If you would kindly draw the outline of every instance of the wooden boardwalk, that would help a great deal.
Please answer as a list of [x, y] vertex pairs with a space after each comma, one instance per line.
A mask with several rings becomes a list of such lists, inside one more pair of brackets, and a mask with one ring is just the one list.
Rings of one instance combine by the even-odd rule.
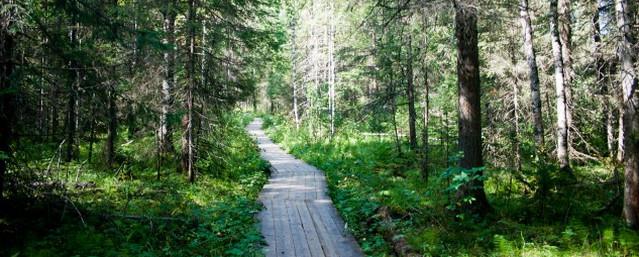
[[260, 195], [260, 200], [266, 208], [258, 215], [261, 223], [261, 231], [267, 242], [264, 252], [267, 257], [275, 256], [308, 257], [354, 257], [363, 255], [357, 243], [345, 229], [344, 223], [338, 214], [327, 194], [326, 182], [323, 172], [287, 153], [267, 137], [261, 128], [262, 122], [259, 118], [247, 126], [248, 132], [256, 138], [262, 158], [270, 162], [272, 166], [272, 173], [268, 183], [263, 189]]

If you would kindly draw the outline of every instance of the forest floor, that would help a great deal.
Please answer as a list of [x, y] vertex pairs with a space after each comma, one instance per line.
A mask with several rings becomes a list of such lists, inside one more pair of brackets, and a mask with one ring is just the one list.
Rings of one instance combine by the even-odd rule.
[[281, 256], [302, 257], [307, 256], [322, 257], [326, 256], [359, 257], [363, 255], [356, 241], [345, 228], [344, 223], [338, 214], [327, 194], [326, 182], [323, 172], [287, 153], [269, 139], [261, 128], [262, 124], [261, 119], [255, 119], [247, 128], [250, 134], [254, 136], [261, 151], [261, 157], [271, 164], [271, 176], [268, 182], [264, 187], [259, 198], [265, 207], [260, 213], [261, 231], [267, 242], [265, 253], [267, 257], [274, 256]]

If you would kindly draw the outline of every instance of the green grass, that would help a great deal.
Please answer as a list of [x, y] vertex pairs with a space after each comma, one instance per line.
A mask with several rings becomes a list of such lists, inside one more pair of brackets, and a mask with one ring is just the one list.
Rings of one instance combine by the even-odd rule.
[[[553, 186], [546, 200], [541, 201], [530, 192], [526, 192], [522, 184], [510, 178], [512, 171], [487, 166], [486, 188], [493, 210], [487, 218], [468, 217], [460, 218], [449, 211], [453, 192], [446, 191], [450, 182], [444, 175], [447, 166], [434, 164], [428, 184], [423, 183], [418, 174], [416, 157], [411, 153], [397, 154], [392, 141], [375, 138], [366, 138], [355, 132], [343, 132], [334, 138], [311, 137], [305, 130], [297, 131], [281, 117], [264, 116], [269, 135], [296, 156], [325, 171], [331, 196], [340, 213], [367, 255], [374, 256], [393, 256], [392, 246], [380, 231], [389, 226], [378, 218], [377, 212], [382, 205], [390, 210], [397, 233], [393, 237], [398, 238], [402, 237], [419, 253], [426, 256], [639, 256], [639, 234], [624, 227], [617, 208], [602, 212], [597, 212], [610, 199], [616, 185], [608, 186], [599, 182], [611, 176], [604, 165], [594, 163], [574, 168], [580, 183], [571, 187]], [[437, 161], [442, 156], [430, 156]]]
[[[257, 227], [255, 215], [261, 208], [256, 200], [259, 192], [267, 180], [266, 163], [259, 158], [259, 153], [253, 141], [243, 130], [249, 117], [225, 117], [228, 125], [217, 128], [215, 135], [207, 135], [204, 140], [218, 142], [224, 146], [212, 145], [201, 149], [198, 165], [199, 172], [196, 184], [188, 184], [185, 175], [176, 172], [177, 160], [167, 159], [162, 167], [160, 180], [156, 180], [157, 164], [153, 134], [135, 140], [119, 139], [118, 157], [122, 163], [112, 169], [105, 169], [98, 159], [93, 163], [73, 162], [57, 166], [54, 158], [52, 171], [48, 179], [44, 179], [44, 172], [56, 147], [33, 146], [32, 153], [23, 153], [31, 170], [14, 170], [9, 174], [13, 181], [33, 181], [34, 176], [41, 179], [43, 183], [59, 179], [65, 183], [67, 189], [44, 190], [14, 187], [13, 191], [8, 193], [11, 209], [0, 214], [0, 256], [261, 256], [262, 238]], [[77, 181], [95, 183], [95, 187], [82, 189], [74, 187], [77, 170], [81, 171]], [[81, 160], [85, 159], [87, 146], [81, 145]], [[95, 149], [103, 149], [98, 144]], [[39, 160], [33, 156], [43, 156]]]

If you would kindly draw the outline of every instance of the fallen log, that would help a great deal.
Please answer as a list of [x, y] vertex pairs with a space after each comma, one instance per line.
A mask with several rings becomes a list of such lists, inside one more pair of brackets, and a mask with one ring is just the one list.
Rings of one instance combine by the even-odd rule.
[[390, 208], [387, 206], [383, 206], [377, 209], [377, 213], [373, 217], [381, 220], [380, 222], [381, 226], [379, 226], [377, 230], [381, 233], [385, 241], [389, 242], [391, 245], [395, 254], [400, 257], [418, 257], [423, 255], [418, 253], [412, 248], [403, 235], [399, 234], [396, 228], [392, 218]]

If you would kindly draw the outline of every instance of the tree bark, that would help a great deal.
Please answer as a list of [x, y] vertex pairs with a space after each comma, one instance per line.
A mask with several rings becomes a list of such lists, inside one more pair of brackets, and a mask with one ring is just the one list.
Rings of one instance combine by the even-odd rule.
[[[573, 127], [572, 106], [572, 86], [575, 75], [573, 70], [572, 49], [572, 44], [571, 39], [572, 35], [571, 22], [572, 24], [571, 9], [571, 0], [558, 0], [558, 16], [559, 36], [561, 44], [561, 50], [563, 66], [566, 108], [566, 115], [568, 130], [568, 134]], [[568, 135], [568, 152], [572, 146], [572, 138]]]
[[[483, 167], [481, 129], [480, 82], [477, 23], [478, 17], [477, 2], [473, 0], [456, 0], [455, 4], [455, 34], [457, 41], [457, 71], [459, 98], [459, 147], [463, 155], [460, 160], [459, 166], [464, 169]], [[463, 206], [472, 212], [482, 214], [488, 212], [490, 207], [485, 193], [483, 180], [477, 179], [461, 187], [456, 196], [458, 201], [470, 196], [475, 199], [471, 202]]]
[[105, 152], [106, 156], [106, 161], [107, 167], [112, 167], [114, 162], [115, 156], [115, 142], [117, 138], [117, 111], [116, 100], [115, 81], [109, 86], [107, 94], [108, 100], [108, 122], [106, 148]]
[[564, 64], [562, 52], [562, 43], [560, 39], [558, 21], [557, 0], [550, 0], [550, 19], [551, 41], [552, 45], [555, 74], [556, 104], [557, 120], [557, 147], [556, 145], [557, 158], [559, 162], [561, 171], [571, 172], [568, 151], [569, 147], [568, 142], [568, 130], [566, 90], [564, 75]]
[[624, 155], [625, 178], [623, 213], [626, 223], [631, 227], [635, 229], [639, 229], [639, 97], [637, 75], [634, 66], [634, 62], [637, 54], [634, 48], [635, 40], [632, 33], [633, 24], [631, 10], [627, 0], [616, 0], [615, 4], [617, 23], [620, 33], [618, 40], [617, 55], [621, 63], [620, 78], [622, 91], [624, 132], [624, 144], [625, 156]]
[[[0, 91], [2, 92], [0, 95], [0, 124], [4, 124], [0, 126], [0, 201], [3, 200], [4, 184], [5, 175], [8, 168], [8, 164], [11, 159], [12, 154], [11, 149], [11, 143], [13, 140], [13, 129], [15, 109], [15, 95], [11, 81], [15, 66], [13, 58], [14, 53], [15, 43], [13, 36], [9, 30], [10, 24], [2, 24], [7, 27], [0, 27]], [[11, 12], [1, 14], [0, 19], [7, 20], [11, 19], [5, 16], [10, 16]], [[1, 4], [9, 4], [14, 1], [9, 0], [2, 0]]]
[[188, 14], [189, 34], [189, 44], [187, 70], [188, 81], [187, 84], [187, 98], [186, 107], [187, 111], [183, 124], [185, 127], [184, 135], [182, 141], [182, 168], [187, 174], [189, 182], [194, 183], [195, 181], [194, 157], [193, 130], [193, 94], [195, 83], [195, 28], [194, 24], [196, 20], [195, 0], [189, 0], [188, 4], [189, 8]]
[[618, 110], [619, 115], [618, 116], [618, 125], [617, 146], [617, 160], [620, 164], [624, 162], [625, 154], [625, 134], [624, 117], [624, 113], [623, 100], [621, 99], [623, 103], [619, 105]]
[[[329, 60], [328, 69], [329, 98], [330, 124], [330, 133], [332, 137], [335, 132], [335, 112], [336, 106], [335, 85], [335, 81], [336, 77], [335, 72], [335, 34], [336, 33], [335, 29], [334, 18], [329, 21], [330, 24], [329, 29], [328, 55]], [[333, 15], [334, 10], [333, 1], [329, 1], [329, 14]]]
[[[76, 158], [76, 154], [75, 137], [77, 126], [76, 118], [77, 120], [76, 106], [79, 83], [80, 83], [80, 76], [77, 61], [75, 60], [70, 60], [68, 64], [70, 76], [69, 80], [67, 108], [66, 122], [66, 152], [64, 160], [68, 162]], [[75, 48], [77, 43], [77, 28], [79, 25], [75, 22], [75, 15], [73, 18], [72, 27], [69, 32], [70, 47]]]
[[[517, 71], [513, 69], [513, 73], [512, 75], [514, 80], [512, 84], [513, 104], [513, 135], [512, 139], [514, 151], [514, 167], [518, 175], [521, 173], [522, 166], [521, 161], [520, 136], [520, 132], [519, 119], [520, 121], [519, 112], [519, 76]], [[510, 46], [511, 64], [512, 67], [516, 67], [516, 51], [514, 46], [514, 42], [510, 42], [511, 48]]]
[[[91, 111], [90, 132], [89, 141], [88, 158], [88, 162], [92, 164], [93, 152], [93, 146], [96, 139], [96, 125], [97, 121], [96, 116], [96, 109], [95, 105], [91, 107]], [[96, 101], [96, 96], [95, 92], [94, 92], [91, 97], [91, 101]]]
[[409, 143], [412, 150], [417, 150], [416, 121], [415, 96], [414, 76], [413, 71], [412, 37], [409, 34], [407, 45], [407, 63], [406, 67], [407, 87], [406, 93], [407, 97], [408, 104], [409, 124]]
[[[423, 61], [422, 65], [423, 81], [424, 85], [423, 100], [423, 119], [422, 142], [422, 149], [421, 172], [421, 176], [423, 180], [425, 185], [427, 185], [429, 174], [429, 118], [430, 104], [429, 93], [428, 70], [426, 61]], [[426, 41], [421, 49], [426, 49]]]
[[300, 119], [298, 105], [298, 87], [296, 79], [297, 65], [297, 50], [296, 52], [297, 35], [296, 31], [297, 25], [294, 19], [291, 23], [290, 27], [291, 27], [291, 67], [292, 65], [290, 77], [292, 88], [293, 113], [296, 129], [299, 130], [300, 124]]
[[158, 132], [158, 142], [159, 152], [162, 154], [170, 153], [174, 151], [172, 136], [173, 130], [169, 121], [172, 112], [173, 98], [175, 59], [175, 37], [174, 33], [175, 21], [175, 0], [166, 0], [165, 9], [163, 12], [164, 19], [163, 28], [165, 33], [163, 43], [167, 45], [168, 49], [164, 51], [163, 57], [164, 61], [164, 70], [163, 70], [161, 111]]
[[614, 115], [614, 109], [611, 103], [611, 97], [608, 86], [608, 81], [605, 74], [606, 64], [601, 48], [602, 48], [602, 36], [600, 23], [600, 13], [605, 13], [605, 9], [601, 9], [607, 4], [602, 0], [595, 1], [592, 23], [593, 27], [593, 43], [594, 41], [593, 51], [595, 59], [595, 70], [596, 80], [595, 85], [598, 86], [598, 91], [602, 100], [603, 110], [602, 118], [604, 126], [603, 130], [607, 145], [607, 154], [610, 158], [614, 156], [614, 129], [613, 125]]
[[534, 30], [533, 30], [529, 11], [528, 0], [520, 0], [519, 10], [520, 12], [520, 21], [522, 28], [523, 39], [524, 39], [523, 47], [529, 69], [529, 74], [531, 97], [533, 122], [535, 143], [536, 144], [537, 152], [544, 148], [544, 131], [542, 113], [542, 104], [540, 90], [540, 84], [537, 64], [533, 41], [534, 35]]

